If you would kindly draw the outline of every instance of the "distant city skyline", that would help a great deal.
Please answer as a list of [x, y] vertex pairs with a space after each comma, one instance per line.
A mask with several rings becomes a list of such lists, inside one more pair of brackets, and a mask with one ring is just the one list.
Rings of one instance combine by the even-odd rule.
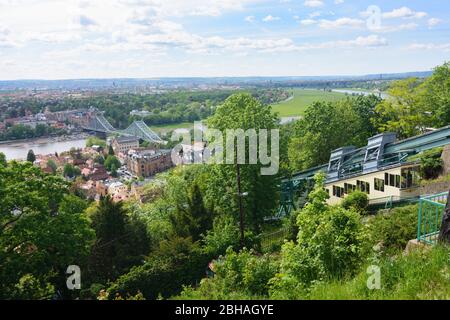
[[95, 1], [75, 0], [62, 1], [52, 0], [0, 0], [0, 80], [35, 79], [134, 78], [184, 77], [313, 76], [336, 76], [427, 71], [450, 59], [450, 4], [439, 0], [424, 1], [420, 0], [361, 0], [172, 0], [99, 0]]

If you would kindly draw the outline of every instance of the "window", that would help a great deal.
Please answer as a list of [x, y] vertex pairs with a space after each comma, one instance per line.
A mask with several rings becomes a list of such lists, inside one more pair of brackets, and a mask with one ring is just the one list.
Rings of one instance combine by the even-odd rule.
[[384, 192], [384, 190], [385, 180], [376, 178], [374, 178], [374, 186], [375, 190], [379, 191]]
[[416, 187], [419, 185], [420, 176], [419, 173], [419, 168], [417, 167], [412, 167], [414, 168], [410, 168], [402, 169], [401, 174], [401, 188], [404, 189]]
[[400, 188], [401, 184], [401, 179], [400, 175], [396, 175], [385, 173], [385, 185], [388, 185], [393, 187]]
[[333, 186], [333, 196], [341, 198], [344, 197], [344, 188], [336, 186]]
[[356, 185], [348, 184], [349, 183], [344, 183], [344, 192], [345, 194], [349, 194], [356, 190]]
[[370, 194], [370, 184], [367, 182], [357, 180], [357, 186], [358, 190], [362, 191], [360, 192], [366, 192], [364, 193]]
[[375, 147], [373, 148], [368, 150], [367, 153], [367, 157], [366, 161], [376, 160], [378, 156], [379, 151], [379, 147]]

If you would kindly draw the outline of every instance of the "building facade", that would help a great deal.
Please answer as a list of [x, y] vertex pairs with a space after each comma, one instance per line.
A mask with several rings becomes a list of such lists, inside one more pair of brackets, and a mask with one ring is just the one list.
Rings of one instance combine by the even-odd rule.
[[370, 204], [380, 204], [401, 201], [410, 198], [415, 198], [424, 194], [420, 184], [421, 177], [419, 173], [420, 161], [416, 160], [419, 153], [438, 147], [445, 147], [441, 157], [444, 163], [444, 174], [450, 171], [450, 126], [433, 130], [424, 134], [398, 141], [395, 133], [383, 133], [370, 138], [366, 146], [359, 148], [352, 146], [343, 147], [331, 152], [329, 163], [297, 173], [282, 182], [281, 187], [281, 197], [279, 215], [288, 214], [295, 205], [294, 194], [301, 195], [304, 199], [311, 188], [316, 173], [322, 172], [326, 175], [325, 188], [330, 196], [327, 202], [331, 204], [338, 204], [349, 194], [355, 190], [359, 190], [367, 194]]
[[359, 190], [367, 194], [371, 204], [380, 203], [385, 203], [390, 200], [395, 201], [407, 198], [416, 197], [420, 195], [420, 186], [419, 165], [414, 163], [405, 163], [405, 164], [368, 173], [346, 178], [330, 183], [326, 183], [325, 187], [330, 197], [327, 201], [330, 205], [339, 204], [347, 195], [356, 190]]
[[128, 152], [129, 150], [139, 148], [139, 139], [135, 137], [119, 136], [121, 137], [115, 137], [112, 141], [112, 146], [115, 154], [124, 153], [124, 154]]
[[130, 172], [136, 176], [141, 177], [149, 177], [173, 167], [173, 164], [170, 150], [155, 150], [139, 150], [132, 153], [127, 156], [127, 167]]

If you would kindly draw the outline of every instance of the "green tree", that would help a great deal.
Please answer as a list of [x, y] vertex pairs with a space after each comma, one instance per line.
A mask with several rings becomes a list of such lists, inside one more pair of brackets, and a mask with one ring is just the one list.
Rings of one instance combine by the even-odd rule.
[[57, 170], [57, 166], [55, 162], [54, 161], [50, 159], [49, 161], [48, 159], [47, 166], [47, 167], [51, 168], [51, 169], [53, 173], [54, 174], [55, 174]]
[[198, 185], [194, 185], [185, 205], [178, 205], [175, 213], [170, 216], [171, 223], [174, 230], [175, 234], [181, 237], [191, 237], [194, 242], [200, 240], [202, 235], [205, 235], [208, 230], [211, 229], [213, 220], [213, 213], [211, 210], [207, 210], [204, 204], [202, 195]]
[[109, 146], [108, 152], [108, 156], [114, 156], [115, 152], [114, 154], [114, 150], [111, 143]]
[[403, 139], [423, 133], [427, 127], [433, 124], [433, 118], [430, 112], [433, 108], [424, 104], [420, 94], [423, 89], [421, 80], [414, 78], [402, 80], [394, 82], [388, 90], [389, 98], [384, 100], [376, 106], [377, 117], [372, 118], [372, 123], [382, 132], [396, 132], [399, 138]]
[[341, 278], [356, 271], [362, 261], [365, 252], [363, 227], [361, 223], [359, 214], [353, 210], [347, 210], [338, 206], [328, 206], [325, 201], [329, 197], [323, 186], [326, 176], [320, 172], [316, 177], [316, 184], [309, 196], [309, 202], [298, 214], [297, 220], [299, 231], [296, 244], [287, 241], [282, 250], [281, 273], [273, 281], [274, 290], [289, 290], [293, 287], [308, 287], [313, 281], [331, 278]]
[[148, 254], [149, 248], [149, 239], [147, 235], [145, 225], [136, 217], [130, 218], [123, 206], [122, 202], [115, 203], [109, 196], [102, 198], [94, 210], [90, 217], [92, 221], [92, 226], [95, 231], [97, 240], [93, 247], [90, 259], [90, 276], [93, 280], [105, 283], [109, 280], [114, 280], [121, 274], [128, 271], [131, 266], [141, 263], [145, 254]]
[[367, 209], [369, 205], [369, 201], [368, 196], [365, 192], [362, 192], [358, 190], [351, 192], [342, 202], [342, 207], [346, 209], [352, 209], [356, 210], [359, 214], [363, 215], [367, 214]]
[[63, 173], [63, 175], [66, 177], [72, 178], [76, 176], [76, 172], [75, 168], [72, 164], [68, 163], [64, 166]]
[[[241, 129], [245, 131], [253, 128], [258, 135], [261, 129], [268, 129], [268, 140], [271, 141], [269, 130], [278, 128], [278, 117], [273, 114], [270, 106], [265, 106], [249, 94], [242, 93], [230, 96], [222, 105], [218, 107], [215, 113], [208, 121], [208, 127], [221, 130], [224, 136], [223, 146], [226, 146], [227, 129]], [[246, 164], [240, 165], [241, 179], [241, 191], [247, 193], [247, 197], [243, 197], [243, 203], [246, 225], [257, 233], [264, 217], [270, 216], [276, 205], [277, 200], [275, 196], [277, 188], [276, 175], [262, 175], [260, 169], [264, 166], [260, 164]], [[237, 174], [236, 165], [219, 164], [211, 166], [206, 196], [215, 203], [215, 207], [219, 212], [227, 214], [232, 213], [237, 219], [239, 215], [238, 196], [236, 178]], [[246, 158], [248, 163], [249, 141], [246, 137]], [[270, 142], [268, 148], [270, 151]]]
[[90, 137], [86, 140], [86, 147], [91, 147], [95, 145], [105, 148], [106, 148], [106, 141], [102, 139], [98, 138], [94, 136]]
[[117, 169], [116, 165], [114, 164], [112, 164], [111, 169], [111, 175], [112, 177], [116, 177], [118, 176]]
[[7, 162], [6, 157], [4, 153], [0, 152], [0, 166], [6, 167], [7, 166]]
[[419, 97], [422, 108], [432, 114], [433, 114], [433, 125], [436, 127], [442, 127], [450, 124], [450, 62], [447, 62], [442, 65], [435, 68], [432, 76], [429, 78], [420, 86]]
[[113, 155], [108, 155], [104, 163], [105, 168], [109, 171], [112, 171], [114, 165], [116, 168], [116, 169], [121, 167], [121, 164], [117, 157]]
[[94, 160], [96, 164], [97, 163], [103, 165], [105, 161], [105, 158], [101, 155], [97, 155]]
[[343, 146], [349, 145], [353, 145], [358, 147], [367, 144], [367, 139], [375, 134], [375, 128], [367, 123], [367, 122], [374, 112], [375, 106], [378, 100], [375, 96], [365, 97], [351, 98], [333, 103], [329, 102], [316, 102], [306, 109], [304, 117], [296, 123], [289, 142], [288, 153], [291, 168], [294, 170], [302, 170], [327, 163], [329, 160], [330, 152]]
[[65, 283], [67, 266], [73, 264], [84, 265], [94, 235], [87, 220], [79, 210], [66, 211], [68, 188], [66, 182], [60, 177], [44, 174], [39, 168], [33, 167], [29, 162], [23, 163], [12, 162], [5, 168], [0, 167], [0, 298], [5, 299], [37, 297], [45, 292], [46, 297], [48, 292], [49, 284], [69, 296]]
[[29, 150], [27, 156], [27, 161], [33, 163], [34, 163], [34, 162], [36, 159], [36, 157], [33, 150]]

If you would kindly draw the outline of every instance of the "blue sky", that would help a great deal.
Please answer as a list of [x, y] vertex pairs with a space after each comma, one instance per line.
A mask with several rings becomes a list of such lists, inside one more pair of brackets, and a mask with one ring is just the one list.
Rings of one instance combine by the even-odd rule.
[[436, 0], [362, 0], [109, 0], [0, 0], [0, 79], [47, 79], [127, 77], [237, 76], [295, 76], [318, 75], [354, 75], [428, 70], [450, 59], [450, 1]]

